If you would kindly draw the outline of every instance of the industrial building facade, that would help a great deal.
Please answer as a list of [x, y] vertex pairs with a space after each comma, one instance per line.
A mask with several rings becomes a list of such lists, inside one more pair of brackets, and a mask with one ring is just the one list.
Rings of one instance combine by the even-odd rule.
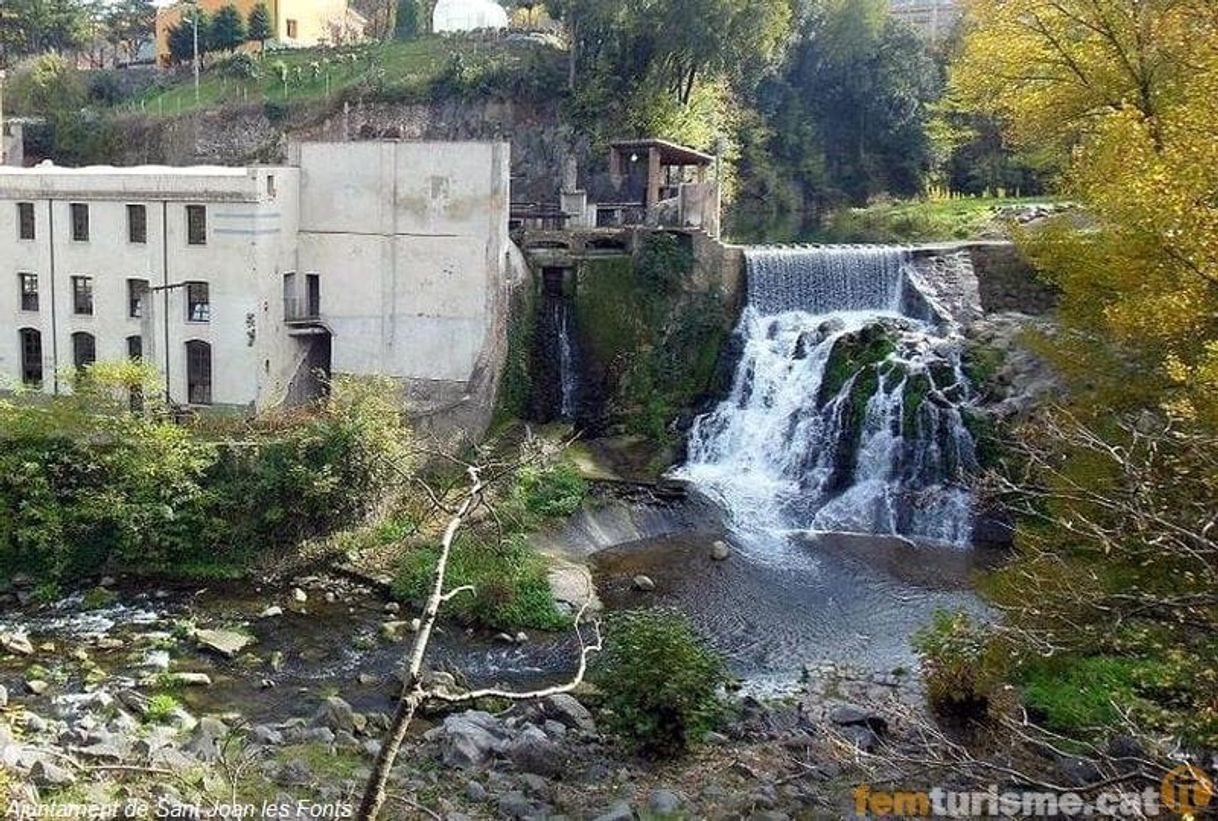
[[67, 372], [100, 360], [140, 358], [160, 370], [169, 401], [184, 406], [219, 406], [255, 412], [315, 394], [317, 371], [385, 375], [401, 381], [406, 395], [461, 394], [487, 369], [487, 357], [498, 348], [501, 302], [509, 263], [507, 230], [509, 146], [502, 143], [421, 143], [369, 142], [298, 145], [291, 165], [246, 167], [0, 168], [0, 388], [20, 385], [50, 394], [70, 390]]

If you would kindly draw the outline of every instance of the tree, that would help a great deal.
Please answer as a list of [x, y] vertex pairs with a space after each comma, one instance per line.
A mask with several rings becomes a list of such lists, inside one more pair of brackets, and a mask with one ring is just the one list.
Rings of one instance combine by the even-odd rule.
[[250, 41], [255, 41], [264, 47], [267, 40], [272, 37], [272, 31], [270, 13], [266, 3], [260, 1], [251, 11], [248, 19], [247, 36]]
[[212, 18], [209, 30], [208, 44], [209, 50], [228, 51], [237, 47], [247, 40], [245, 24], [240, 14], [235, 6], [230, 4], [223, 7]]
[[420, 12], [418, 0], [399, 0], [396, 16], [394, 38], [400, 40], [413, 38], [420, 33]]
[[[194, 13], [190, 13], [169, 29], [168, 34], [168, 47], [171, 61], [177, 64], [183, 64], [193, 62], [195, 46], [195, 34], [194, 29], [196, 18]], [[198, 47], [200, 55], [208, 50], [209, 36], [210, 29], [208, 15], [199, 12], [197, 17], [198, 31]]]
[[108, 9], [105, 20], [109, 40], [130, 60], [136, 56], [141, 42], [152, 35], [155, 26], [156, 8], [151, 0], [119, 0]]

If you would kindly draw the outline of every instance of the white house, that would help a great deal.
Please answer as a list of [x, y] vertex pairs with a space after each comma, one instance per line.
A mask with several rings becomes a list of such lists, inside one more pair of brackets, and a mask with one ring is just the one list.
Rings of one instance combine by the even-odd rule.
[[49, 393], [67, 390], [63, 371], [95, 361], [137, 356], [157, 365], [172, 403], [254, 411], [304, 399], [318, 392], [314, 371], [395, 377], [406, 404], [420, 413], [452, 415], [463, 402], [487, 405], [503, 344], [502, 292], [509, 274], [507, 229], [509, 148], [506, 143], [425, 143], [365, 142], [299, 145], [292, 165], [242, 167], [0, 168], [0, 382], [23, 383]]

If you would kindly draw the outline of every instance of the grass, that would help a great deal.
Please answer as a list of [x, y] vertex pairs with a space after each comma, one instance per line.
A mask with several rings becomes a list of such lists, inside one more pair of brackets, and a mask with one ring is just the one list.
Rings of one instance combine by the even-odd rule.
[[1055, 659], [1032, 666], [1023, 677], [1023, 698], [1033, 715], [1040, 717], [1050, 728], [1066, 732], [1092, 733], [1116, 726], [1121, 717], [1119, 710], [1128, 709], [1138, 700], [1142, 680], [1147, 672], [1147, 662], [1123, 657], [1101, 655]]
[[145, 719], [148, 723], [160, 723], [166, 720], [179, 706], [177, 699], [166, 693], [159, 693], [149, 698]]
[[[340, 50], [321, 48], [272, 52], [253, 59], [254, 74], [234, 68], [243, 61], [220, 58], [202, 73], [197, 98], [188, 66], [173, 75], [170, 81], [156, 84], [142, 94], [119, 105], [117, 110], [165, 117], [229, 105], [264, 105], [269, 116], [282, 114], [288, 106], [340, 96], [357, 88], [395, 99], [425, 98], [437, 84], [446, 80], [475, 85], [491, 76], [526, 73], [539, 63], [558, 64], [558, 51], [533, 42], [489, 41], [480, 39], [431, 35], [413, 39]], [[281, 62], [287, 74], [286, 87], [277, 68]]]
[[862, 208], [841, 209], [828, 215], [812, 239], [819, 242], [924, 242], [973, 239], [981, 235], [993, 220], [997, 210], [1007, 206], [1047, 202], [1047, 198], [977, 197], [958, 197], [954, 198], [879, 203]]

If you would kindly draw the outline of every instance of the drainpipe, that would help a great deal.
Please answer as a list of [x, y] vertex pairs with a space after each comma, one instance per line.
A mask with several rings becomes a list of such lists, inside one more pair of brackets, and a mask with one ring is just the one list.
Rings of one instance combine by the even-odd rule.
[[[170, 355], [169, 334], [169, 266], [167, 201], [162, 201], [162, 240], [163, 262], [162, 268], [164, 293], [163, 313], [165, 381], [165, 397], [167, 406], [171, 404]], [[151, 298], [149, 302], [151, 307]]]
[[55, 395], [59, 394], [58, 363], [58, 342], [57, 311], [55, 291], [56, 274], [55, 261], [55, 244], [54, 221], [55, 200], [51, 199], [48, 203], [48, 238], [51, 314], [51, 334], [53, 389]]

